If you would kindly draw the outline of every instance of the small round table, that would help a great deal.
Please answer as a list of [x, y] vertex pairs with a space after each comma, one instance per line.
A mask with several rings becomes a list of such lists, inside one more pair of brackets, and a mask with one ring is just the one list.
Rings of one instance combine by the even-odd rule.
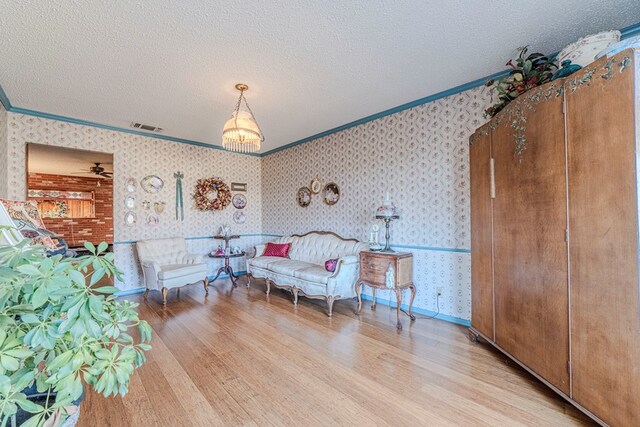
[[215, 281], [223, 272], [228, 274], [234, 288], [237, 287], [236, 280], [238, 276], [235, 276], [232, 268], [229, 264], [229, 259], [232, 258], [241, 257], [246, 255], [244, 251], [236, 254], [220, 255], [211, 254], [207, 255], [211, 258], [224, 259], [224, 265], [218, 271], [216, 275], [211, 282]]

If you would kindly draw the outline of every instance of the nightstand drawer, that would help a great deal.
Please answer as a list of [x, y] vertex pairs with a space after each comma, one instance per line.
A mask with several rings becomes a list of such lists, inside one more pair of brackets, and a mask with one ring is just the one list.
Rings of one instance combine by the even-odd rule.
[[375, 274], [382, 274], [386, 273], [387, 269], [388, 269], [389, 265], [394, 265], [395, 263], [388, 260], [382, 259], [375, 259], [369, 258], [361, 262], [361, 272], [365, 272]]
[[361, 269], [360, 274], [360, 279], [367, 282], [379, 284], [385, 284], [385, 273], [374, 270], [366, 269]]

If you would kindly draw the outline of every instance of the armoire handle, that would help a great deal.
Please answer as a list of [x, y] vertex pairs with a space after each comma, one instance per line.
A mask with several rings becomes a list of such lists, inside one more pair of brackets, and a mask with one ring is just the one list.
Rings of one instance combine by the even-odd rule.
[[495, 200], [495, 178], [494, 159], [490, 157], [490, 197]]

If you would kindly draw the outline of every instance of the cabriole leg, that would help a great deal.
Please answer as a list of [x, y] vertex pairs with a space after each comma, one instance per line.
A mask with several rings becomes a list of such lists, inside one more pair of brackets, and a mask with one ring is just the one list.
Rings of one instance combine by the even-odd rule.
[[328, 315], [330, 317], [332, 317], [333, 305], [334, 301], [334, 297], [333, 296], [329, 296], [327, 297]]
[[168, 288], [162, 288], [161, 293], [162, 293], [163, 301], [163, 305], [166, 305], [167, 301]]
[[397, 328], [398, 330], [402, 329], [402, 324], [400, 320], [401, 307], [403, 296], [403, 290], [401, 289], [396, 289], [395, 291], [397, 299]]

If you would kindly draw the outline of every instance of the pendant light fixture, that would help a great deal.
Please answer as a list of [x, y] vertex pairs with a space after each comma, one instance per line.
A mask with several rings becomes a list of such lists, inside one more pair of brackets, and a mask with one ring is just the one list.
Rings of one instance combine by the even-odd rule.
[[[264, 137], [261, 130], [243, 93], [248, 90], [248, 85], [239, 83], [234, 86], [240, 93], [235, 109], [232, 114], [231, 118], [224, 124], [223, 131], [223, 147], [229, 151], [242, 152], [256, 152], [260, 150]], [[243, 100], [246, 110], [240, 108]]]

